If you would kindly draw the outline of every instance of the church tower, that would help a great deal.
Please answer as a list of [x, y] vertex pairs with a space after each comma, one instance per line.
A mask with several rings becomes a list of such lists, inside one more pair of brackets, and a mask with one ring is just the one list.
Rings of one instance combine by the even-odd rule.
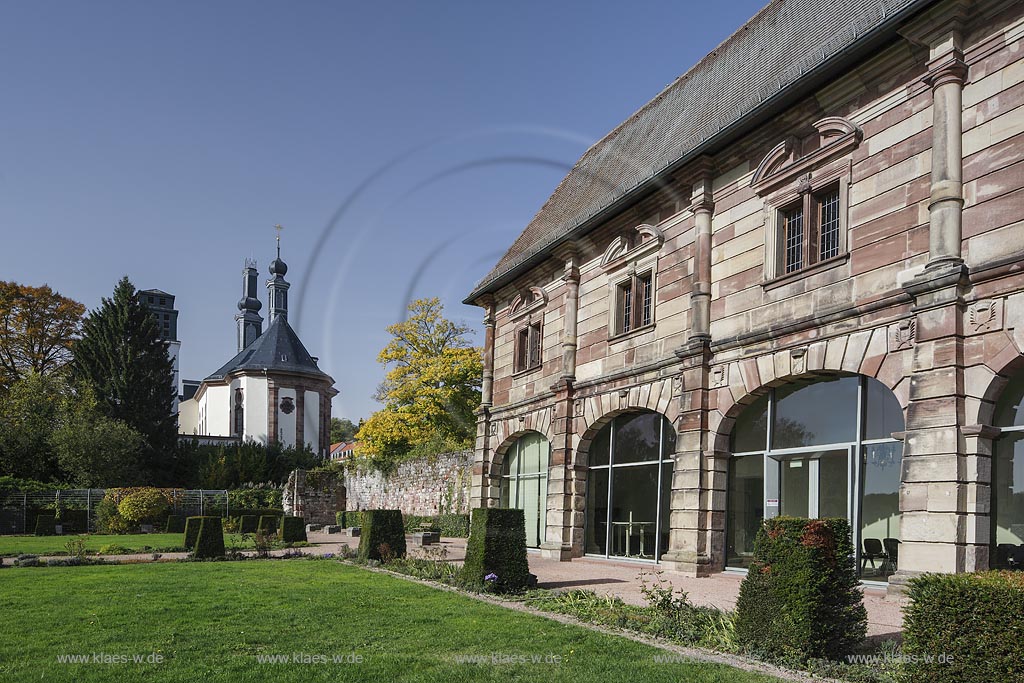
[[277, 243], [277, 256], [270, 266], [269, 271], [272, 277], [267, 283], [269, 301], [268, 301], [271, 324], [279, 319], [287, 321], [287, 294], [290, 284], [283, 278], [289, 268], [280, 257], [280, 226], [274, 226], [278, 228]]
[[237, 343], [239, 352], [251, 345], [262, 333], [263, 318], [258, 314], [263, 305], [258, 298], [257, 291], [258, 272], [255, 260], [247, 259], [243, 271], [243, 295], [237, 305], [240, 312], [235, 317], [237, 328]]

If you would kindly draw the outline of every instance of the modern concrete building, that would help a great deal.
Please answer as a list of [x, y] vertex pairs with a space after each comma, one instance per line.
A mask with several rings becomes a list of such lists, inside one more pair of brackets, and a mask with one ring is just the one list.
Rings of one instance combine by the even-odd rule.
[[179, 385], [179, 360], [181, 343], [177, 335], [177, 327], [178, 311], [174, 308], [175, 296], [158, 289], [140, 290], [138, 295], [143, 306], [150, 310], [156, 320], [160, 334], [160, 338], [168, 344], [168, 353], [172, 361], [174, 381], [176, 396], [172, 405], [172, 412], [177, 413], [179, 409], [179, 400], [177, 396]]
[[898, 584], [919, 571], [961, 572], [1022, 563], [1024, 554], [1024, 4], [997, 0], [776, 0], [583, 155], [508, 251], [465, 300], [485, 309], [485, 371], [474, 467], [474, 506], [515, 505], [527, 510], [528, 534], [545, 556], [567, 560], [584, 555], [638, 559], [697, 575], [746, 567], [760, 520], [777, 515], [846, 517], [852, 524], [863, 579]]

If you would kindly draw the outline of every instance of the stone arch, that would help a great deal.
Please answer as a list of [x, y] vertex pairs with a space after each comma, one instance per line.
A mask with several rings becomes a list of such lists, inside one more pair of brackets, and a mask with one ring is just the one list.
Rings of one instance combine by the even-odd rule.
[[[620, 389], [620, 390], [577, 399], [574, 403], [573, 444], [572, 452], [573, 464], [580, 467], [580, 453], [585, 450], [601, 428], [616, 416], [628, 412], [649, 411], [661, 414], [674, 425], [679, 415], [679, 399], [675, 381], [670, 376], [644, 384]], [[585, 457], [581, 466], [586, 466]]]
[[986, 346], [1000, 349], [984, 359], [984, 363], [965, 368], [965, 386], [967, 397], [965, 412], [965, 425], [975, 425], [992, 426], [995, 406], [1009, 381], [1015, 374], [1024, 373], [1024, 354], [1012, 337], [1004, 332], [999, 332], [990, 339], [986, 339]]
[[807, 346], [781, 350], [734, 362], [712, 368], [712, 378], [719, 378], [717, 386], [712, 388], [712, 401], [708, 419], [708, 447], [710, 452], [724, 454], [730, 452], [729, 439], [736, 419], [742, 410], [773, 388], [814, 377], [844, 375], [862, 375], [876, 379], [893, 392], [905, 414], [909, 403], [909, 373], [911, 348], [889, 353], [889, 327], [880, 327], [813, 343]]
[[498, 446], [493, 449], [492, 456], [492, 471], [497, 470], [497, 476], [500, 476], [500, 470], [504, 463], [505, 456], [512, 445], [528, 434], [538, 434], [543, 437], [548, 442], [549, 446], [552, 444], [552, 438], [547, 434], [536, 429], [521, 429], [508, 435], [504, 439]]

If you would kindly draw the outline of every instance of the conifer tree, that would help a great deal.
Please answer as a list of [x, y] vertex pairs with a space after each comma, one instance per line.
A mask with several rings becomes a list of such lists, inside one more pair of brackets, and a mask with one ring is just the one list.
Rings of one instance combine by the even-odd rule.
[[159, 479], [163, 467], [171, 465], [177, 443], [176, 416], [171, 413], [175, 391], [172, 362], [168, 354], [167, 344], [159, 339], [159, 329], [155, 318], [142, 304], [134, 287], [127, 277], [123, 277], [114, 290], [112, 298], [104, 298], [99, 308], [92, 311], [83, 323], [81, 339], [74, 345], [74, 359], [71, 366], [74, 378], [90, 385], [95, 393], [100, 411], [111, 418], [123, 421], [144, 437], [148, 453], [145, 459], [150, 479]]

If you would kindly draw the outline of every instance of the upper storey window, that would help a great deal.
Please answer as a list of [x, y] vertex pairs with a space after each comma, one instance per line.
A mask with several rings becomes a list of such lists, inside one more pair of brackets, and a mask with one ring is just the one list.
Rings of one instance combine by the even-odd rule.
[[510, 306], [510, 316], [517, 324], [514, 341], [514, 363], [513, 371], [517, 373], [533, 370], [541, 367], [543, 362], [543, 314], [548, 300], [546, 292], [541, 287], [531, 287], [530, 289], [516, 296]]
[[[754, 175], [751, 184], [756, 193], [765, 199], [767, 237], [766, 241], [765, 278], [769, 281], [811, 269], [820, 264], [837, 262], [847, 254], [848, 210], [848, 191], [852, 167], [849, 154], [859, 143], [862, 137], [860, 129], [845, 119], [830, 117], [813, 123], [817, 134], [801, 145], [796, 139], [788, 139], [778, 144], [762, 161]], [[797, 150], [808, 150], [801, 154]]]
[[655, 291], [658, 256], [664, 240], [662, 233], [656, 227], [646, 224], [638, 226], [635, 230], [612, 241], [602, 259], [602, 268], [608, 273], [610, 286], [610, 336], [622, 335], [653, 326], [655, 322]]

